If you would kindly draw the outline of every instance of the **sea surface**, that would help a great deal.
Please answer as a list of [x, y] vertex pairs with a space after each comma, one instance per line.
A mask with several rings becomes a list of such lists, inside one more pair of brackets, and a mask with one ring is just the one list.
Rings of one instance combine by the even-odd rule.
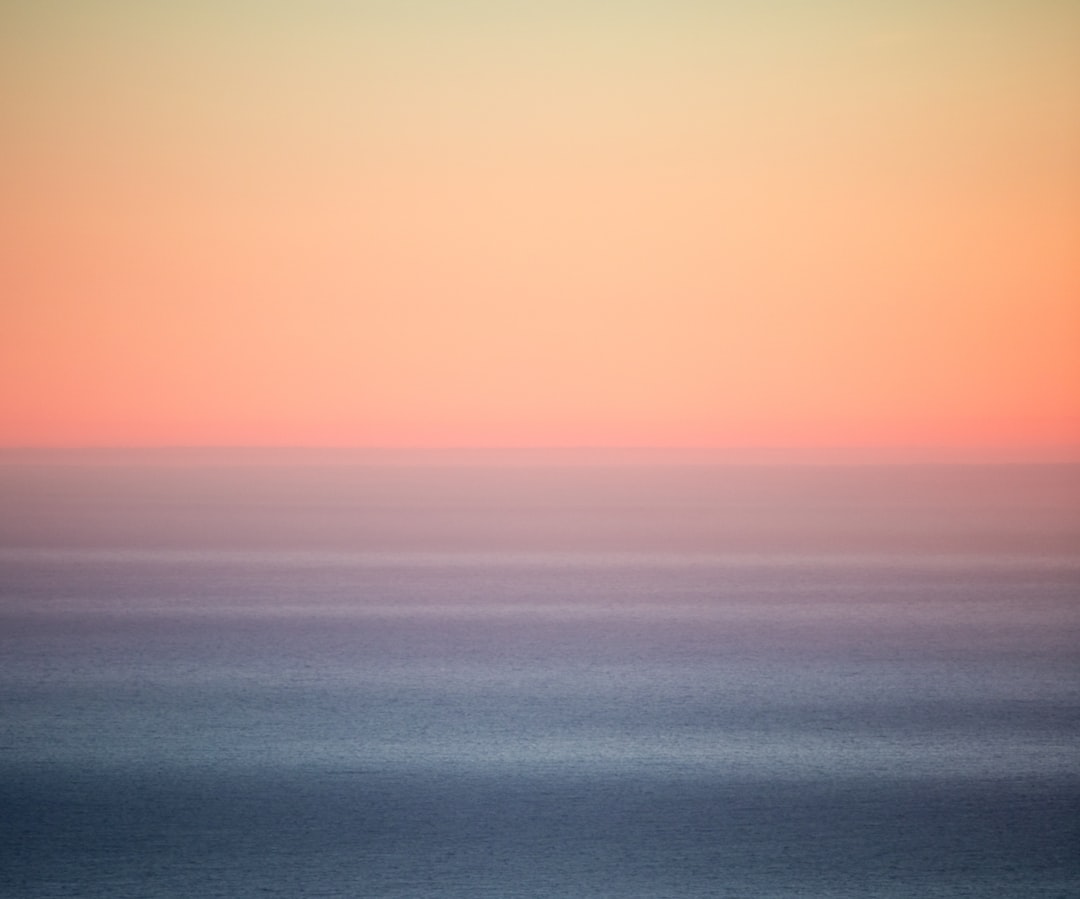
[[1064, 465], [807, 465], [486, 459], [73, 453], [0, 457], [0, 895], [7, 899], [205, 897], [365, 897], [629, 899], [1080, 896], [1080, 468]]

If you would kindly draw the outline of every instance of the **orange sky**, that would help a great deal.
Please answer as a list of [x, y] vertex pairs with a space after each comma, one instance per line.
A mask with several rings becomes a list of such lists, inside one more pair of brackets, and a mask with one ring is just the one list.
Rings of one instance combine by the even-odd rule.
[[406, 16], [391, 4], [163, 3], [144, 11], [96, 0], [6, 4], [0, 15], [0, 190], [0, 445], [657, 446], [1080, 446], [1080, 7], [1052, 2], [925, 3], [779, 2], [726, 12], [680, 2], [510, 4], [417, 2]]

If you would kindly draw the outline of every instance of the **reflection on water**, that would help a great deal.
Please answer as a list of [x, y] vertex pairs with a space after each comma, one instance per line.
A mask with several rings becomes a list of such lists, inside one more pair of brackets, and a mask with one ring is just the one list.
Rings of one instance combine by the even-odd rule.
[[0, 805], [0, 893], [6, 896], [741, 897], [1062, 896], [1080, 892], [1080, 761], [1080, 569], [1077, 470], [1066, 467], [442, 466], [10, 465], [0, 467], [7, 502], [0, 516]]

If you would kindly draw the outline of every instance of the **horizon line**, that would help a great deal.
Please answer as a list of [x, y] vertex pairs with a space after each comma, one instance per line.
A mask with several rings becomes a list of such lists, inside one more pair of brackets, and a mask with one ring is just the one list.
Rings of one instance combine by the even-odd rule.
[[233, 457], [246, 454], [250, 463], [272, 461], [274, 456], [316, 456], [311, 462], [368, 458], [385, 464], [430, 461], [442, 456], [445, 461], [499, 463], [545, 460], [567, 464], [607, 463], [700, 464], [1040, 464], [1080, 464], [1080, 445], [1067, 444], [1034, 446], [969, 445], [782, 446], [708, 446], [602, 445], [519, 446], [477, 445], [441, 446], [254, 444], [117, 444], [113, 445], [44, 445], [0, 446], [0, 458], [6, 463], [58, 460], [79, 456], [85, 461], [136, 461], [140, 456], [147, 461], [167, 461], [166, 457], [181, 457], [176, 461], [214, 461], [207, 456]]

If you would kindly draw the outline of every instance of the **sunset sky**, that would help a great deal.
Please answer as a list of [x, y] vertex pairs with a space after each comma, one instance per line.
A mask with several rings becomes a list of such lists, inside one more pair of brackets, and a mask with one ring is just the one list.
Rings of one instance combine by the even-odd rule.
[[1080, 447], [1080, 4], [1058, 0], [772, 0], [749, 4], [676, 0], [176, 0], [7, 0], [0, 16], [0, 446], [288, 445], [293, 446]]

